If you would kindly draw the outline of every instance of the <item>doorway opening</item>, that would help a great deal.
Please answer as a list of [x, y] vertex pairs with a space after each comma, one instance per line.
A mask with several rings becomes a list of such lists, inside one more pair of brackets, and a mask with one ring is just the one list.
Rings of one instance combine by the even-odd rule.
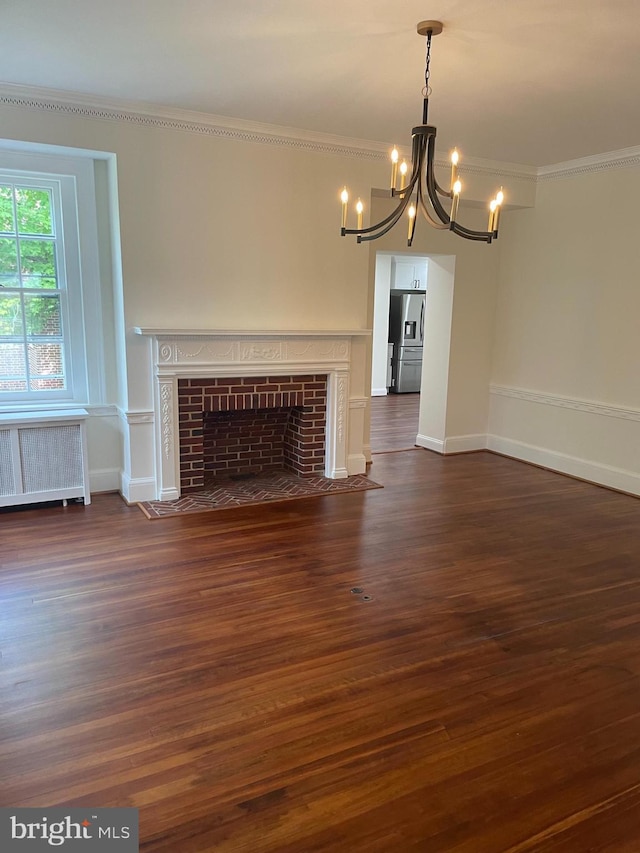
[[[438, 449], [445, 436], [446, 410], [452, 316], [455, 256], [434, 254], [424, 255], [378, 252], [375, 257], [375, 273], [373, 323], [371, 400], [371, 453], [409, 449], [416, 446]], [[423, 311], [420, 307], [422, 290], [424, 294]]]

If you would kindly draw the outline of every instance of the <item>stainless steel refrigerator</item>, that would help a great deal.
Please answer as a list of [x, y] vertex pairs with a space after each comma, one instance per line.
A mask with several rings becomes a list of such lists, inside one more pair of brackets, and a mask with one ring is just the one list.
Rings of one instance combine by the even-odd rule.
[[426, 301], [426, 291], [417, 291], [391, 290], [390, 297], [389, 332], [389, 343], [393, 344], [391, 385], [390, 393], [420, 392], [424, 336], [424, 320]]

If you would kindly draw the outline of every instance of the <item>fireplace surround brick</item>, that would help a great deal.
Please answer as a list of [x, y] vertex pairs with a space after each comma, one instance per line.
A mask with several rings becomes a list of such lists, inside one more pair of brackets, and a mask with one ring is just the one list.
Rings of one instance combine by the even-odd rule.
[[318, 475], [324, 472], [327, 398], [327, 375], [301, 375], [198, 379], [182, 378], [178, 380], [178, 395], [181, 493], [203, 490], [210, 478], [262, 472], [285, 467], [301, 475]]

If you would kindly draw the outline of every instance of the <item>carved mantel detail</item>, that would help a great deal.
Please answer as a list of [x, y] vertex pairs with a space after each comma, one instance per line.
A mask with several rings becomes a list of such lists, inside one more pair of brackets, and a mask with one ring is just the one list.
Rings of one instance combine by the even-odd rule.
[[163, 455], [165, 460], [169, 460], [173, 451], [175, 450], [173, 406], [174, 390], [173, 383], [165, 381], [160, 384], [160, 415], [161, 423]]

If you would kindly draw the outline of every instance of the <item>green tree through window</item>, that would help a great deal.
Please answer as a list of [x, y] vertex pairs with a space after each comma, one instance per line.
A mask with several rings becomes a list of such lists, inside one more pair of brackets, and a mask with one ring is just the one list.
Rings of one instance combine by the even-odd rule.
[[56, 218], [53, 189], [48, 187], [27, 186], [5, 180], [0, 181], [0, 395], [22, 393], [28, 396], [32, 393], [63, 390], [67, 387], [61, 299], [64, 294], [64, 277], [59, 273], [60, 237], [56, 231]]

